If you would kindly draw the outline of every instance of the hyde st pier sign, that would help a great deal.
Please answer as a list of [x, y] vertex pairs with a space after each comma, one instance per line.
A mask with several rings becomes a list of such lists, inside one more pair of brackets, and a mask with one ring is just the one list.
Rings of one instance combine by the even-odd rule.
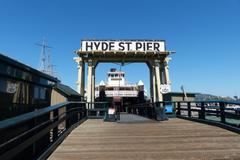
[[168, 62], [172, 59], [168, 56], [171, 54], [176, 52], [174, 51], [170, 51], [166, 49], [166, 44], [164, 40], [141, 40], [143, 39], [135, 40], [117, 40], [89, 39], [81, 40], [81, 46], [79, 50], [75, 51], [78, 57], [75, 57], [74, 60], [78, 66], [78, 73], [77, 90], [80, 94], [84, 96], [85, 92], [84, 90], [85, 86], [84, 79], [85, 81], [85, 67], [87, 67], [87, 102], [94, 102], [95, 98], [95, 70], [99, 63], [111, 63], [115, 62], [123, 64], [126, 63], [145, 63], [149, 69], [150, 87], [150, 96], [153, 102], [163, 101], [162, 95], [171, 92], [171, 82], [169, 76], [169, 71]]
[[161, 40], [82, 40], [81, 43], [81, 51], [86, 51], [84, 52], [93, 51], [100, 51], [102, 52], [107, 51], [105, 52], [112, 51], [129, 52], [133, 51], [140, 52], [165, 52], [165, 41]]

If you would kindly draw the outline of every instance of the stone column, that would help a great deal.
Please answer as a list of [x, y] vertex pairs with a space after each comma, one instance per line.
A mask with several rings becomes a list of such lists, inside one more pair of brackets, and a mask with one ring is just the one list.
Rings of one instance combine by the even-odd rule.
[[82, 61], [82, 69], [81, 73], [82, 71], [81, 84], [81, 92], [84, 97], [85, 95], [85, 63], [86, 62]]
[[147, 65], [149, 69], [149, 73], [150, 87], [150, 96], [152, 103], [153, 101], [153, 94], [154, 96], [153, 91], [153, 82], [152, 71], [152, 67], [150, 63], [148, 61]]
[[89, 61], [88, 59], [88, 70], [87, 85], [87, 102], [94, 102], [95, 98], [95, 72], [96, 62], [94, 62], [94, 61], [90, 59]]
[[167, 85], [171, 84], [171, 82], [169, 76], [169, 68], [168, 63], [170, 60], [171, 59], [166, 57], [164, 60], [164, 64], [163, 62], [164, 66], [163, 65], [164, 69], [164, 74], [165, 80], [165, 84], [169, 84]]
[[161, 84], [165, 84], [166, 80], [165, 81], [164, 67], [163, 62], [160, 62], [160, 79], [161, 77], [160, 81], [161, 79]]
[[87, 80], [88, 80], [87, 83], [87, 102], [92, 102], [92, 84], [93, 86], [92, 81], [92, 76], [93, 72], [92, 74], [93, 68], [93, 64], [92, 60], [89, 60], [88, 63], [88, 70], [87, 75], [88, 73]]
[[78, 67], [77, 65], [78, 71], [78, 79], [76, 83], [77, 85], [77, 92], [84, 97], [84, 86], [85, 70], [85, 64], [81, 57], [75, 57], [74, 59], [76, 63], [77, 61]]
[[156, 80], [156, 75], [155, 66], [152, 66], [152, 81], [153, 95], [153, 102], [156, 102], [157, 100], [157, 93]]
[[157, 102], [158, 100], [158, 96], [156, 95], [158, 95], [157, 91], [158, 93], [157, 87], [156, 72], [156, 68], [155, 61], [151, 60], [149, 60], [147, 64], [148, 64], [150, 75], [150, 91], [152, 102]]
[[161, 81], [160, 66], [160, 61], [158, 60], [156, 60], [154, 65], [155, 67], [156, 81], [156, 88], [157, 92], [156, 90], [157, 94], [156, 101], [162, 101], [163, 99], [161, 91], [160, 92]]
[[95, 65], [93, 65], [92, 68], [92, 83], [91, 87], [92, 91], [92, 95], [91, 98], [92, 96], [92, 101], [90, 102], [94, 102], [95, 100]]

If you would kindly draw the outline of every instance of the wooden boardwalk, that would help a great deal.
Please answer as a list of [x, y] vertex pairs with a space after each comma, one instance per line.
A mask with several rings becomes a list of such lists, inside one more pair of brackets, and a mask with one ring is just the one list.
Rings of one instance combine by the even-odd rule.
[[104, 122], [101, 120], [88, 120], [74, 130], [72, 132], [53, 153], [49, 158], [52, 160], [61, 160], [65, 159], [70, 160], [84, 159], [93, 160], [118, 160], [122, 159], [127, 160], [132, 160], [136, 159], [141, 160], [152, 160], [167, 159], [171, 160], [176, 159], [189, 159], [193, 160], [206, 159], [206, 160], [211, 159], [217, 160], [224, 159], [231, 159], [240, 160], [240, 135], [220, 128], [185, 120], [175, 118], [163, 122], [125, 123]]

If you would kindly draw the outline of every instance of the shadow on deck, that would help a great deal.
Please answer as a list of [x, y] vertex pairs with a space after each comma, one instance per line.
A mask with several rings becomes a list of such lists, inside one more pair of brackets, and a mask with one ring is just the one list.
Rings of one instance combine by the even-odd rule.
[[50, 160], [73, 159], [84, 159], [105, 160], [114, 159], [112, 160], [125, 159], [152, 159], [218, 159], [240, 159], [239, 149], [240, 150], [240, 135], [221, 128], [176, 118], [173, 118], [168, 121], [148, 123], [119, 123], [103, 122], [102, 120], [90, 119], [86, 121], [71, 132], [67, 138], [62, 143], [52, 154], [49, 158]]

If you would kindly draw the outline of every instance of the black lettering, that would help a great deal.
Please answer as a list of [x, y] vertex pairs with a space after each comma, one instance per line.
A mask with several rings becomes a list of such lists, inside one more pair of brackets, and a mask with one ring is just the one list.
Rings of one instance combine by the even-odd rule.
[[119, 44], [119, 50], [122, 51], [124, 50], [124, 44], [125, 43], [121, 42]]
[[152, 43], [148, 42], [147, 45], [147, 50], [152, 50], [152, 46], [153, 48]]
[[160, 44], [158, 43], [154, 43], [154, 49], [152, 50], [156, 51], [160, 51]]
[[[87, 42], [85, 43], [86, 51], [93, 50], [92, 49], [93, 45], [92, 42]], [[89, 43], [91, 44], [88, 44]], [[88, 49], [89, 49], [90, 50], [88, 50]]]
[[107, 51], [108, 49], [108, 43], [106, 42], [102, 42], [102, 51]]
[[114, 42], [109, 42], [109, 50], [114, 50]]
[[94, 42], [94, 44], [96, 48], [96, 50], [99, 50], [100, 48], [99, 49], [100, 43], [101, 42]]
[[140, 50], [142, 47], [142, 43], [138, 42], [136, 42], [136, 50]]
[[127, 51], [131, 50], [130, 49], [130, 44], [133, 42], [125, 42], [126, 45], [127, 43]]

